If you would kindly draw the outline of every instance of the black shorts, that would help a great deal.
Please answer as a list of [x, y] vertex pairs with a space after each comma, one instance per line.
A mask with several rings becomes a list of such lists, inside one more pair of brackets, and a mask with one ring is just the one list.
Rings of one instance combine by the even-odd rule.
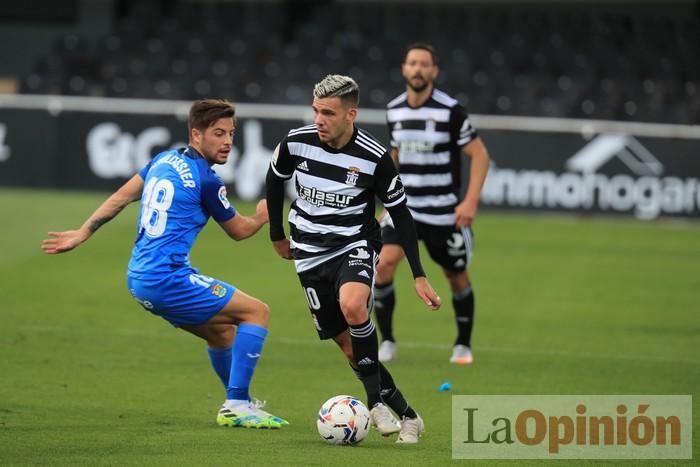
[[[471, 227], [459, 228], [453, 225], [445, 226], [439, 226], [415, 222], [418, 239], [423, 241], [431, 258], [444, 269], [453, 272], [461, 272], [466, 270], [472, 256], [474, 235]], [[383, 244], [400, 244], [399, 237], [392, 223], [384, 221], [382, 225], [381, 234]]]
[[[358, 282], [368, 285], [372, 290], [374, 282], [376, 261], [378, 261], [378, 254], [370, 247], [359, 247], [330, 260], [310, 270], [298, 274], [312, 317], [316, 329], [320, 339], [328, 339], [336, 336], [349, 327], [339, 305], [339, 291], [342, 285], [349, 282]], [[368, 308], [371, 308], [372, 296], [370, 294]]]

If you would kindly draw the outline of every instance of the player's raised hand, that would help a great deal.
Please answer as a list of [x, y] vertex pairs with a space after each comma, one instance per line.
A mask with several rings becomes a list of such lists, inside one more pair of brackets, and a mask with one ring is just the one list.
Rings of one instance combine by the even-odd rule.
[[433, 310], [438, 310], [441, 305], [441, 300], [428, 281], [426, 277], [419, 277], [415, 279], [415, 288], [418, 295], [424, 303], [428, 306]]
[[280, 257], [284, 259], [289, 259], [289, 260], [293, 259], [291, 252], [290, 241], [286, 237], [285, 239], [272, 242], [275, 250]]
[[85, 241], [88, 237], [83, 230], [68, 230], [70, 231], [56, 232], [48, 232], [49, 238], [42, 241], [41, 247], [44, 252], [48, 254], [55, 254], [67, 252], [73, 249]]

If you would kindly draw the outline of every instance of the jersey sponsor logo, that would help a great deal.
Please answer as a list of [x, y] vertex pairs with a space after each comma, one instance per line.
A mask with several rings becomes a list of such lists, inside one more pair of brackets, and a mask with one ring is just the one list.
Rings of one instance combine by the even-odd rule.
[[227, 192], [225, 186], [221, 186], [219, 189], [218, 193], [218, 197], [224, 208], [227, 209], [231, 208], [231, 205], [227, 197]]
[[356, 167], [352, 166], [350, 168], [349, 166], [346, 176], [346, 181], [345, 183], [349, 185], [356, 186], [359, 175], [360, 169]]
[[402, 125], [400, 121], [398, 121], [394, 124], [393, 129], [395, 131], [402, 130]]
[[215, 284], [211, 286], [211, 293], [216, 296], [220, 298], [224, 297], [227, 293], [227, 289], [219, 284]]
[[309, 169], [306, 159], [299, 164], [297, 166], [297, 170], [299, 170], [308, 171]]
[[363, 270], [358, 273], [358, 276], [361, 276], [366, 278], [369, 279], [370, 277], [367, 271]]
[[434, 119], [432, 118], [428, 118], [425, 122], [425, 131], [430, 132], [435, 132], [436, 127], [436, 123]]
[[298, 193], [299, 198], [315, 206], [319, 207], [323, 206], [335, 208], [344, 208], [349, 206], [355, 196], [326, 192], [319, 190], [314, 187], [310, 188], [299, 184]]
[[404, 140], [399, 142], [399, 151], [405, 153], [434, 153], [435, 143], [429, 141], [415, 140]]
[[363, 248], [357, 248], [355, 254], [349, 254], [349, 257], [359, 259], [369, 259], [370, 257], [370, 253], [366, 250]]

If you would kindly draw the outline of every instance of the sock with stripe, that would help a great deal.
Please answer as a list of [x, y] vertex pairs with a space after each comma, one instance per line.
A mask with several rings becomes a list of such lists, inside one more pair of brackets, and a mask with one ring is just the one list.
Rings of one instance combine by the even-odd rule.
[[[383, 402], [397, 414], [401, 418], [415, 418], [417, 415], [413, 408], [408, 403], [399, 389], [397, 388], [391, 375], [384, 365], [381, 362], [378, 364], [380, 377], [380, 396]], [[358, 379], [362, 380], [360, 373], [356, 369], [352, 368]]]
[[375, 284], [374, 291], [374, 308], [376, 318], [383, 340], [389, 340], [395, 342], [393, 331], [393, 316], [395, 305], [395, 295], [393, 281], [385, 284]]
[[250, 400], [249, 390], [250, 382], [259, 359], [268, 330], [261, 326], [253, 324], [239, 324], [232, 350], [232, 364], [227, 387], [227, 399], [232, 400]]
[[378, 345], [376, 329], [373, 322], [368, 318], [366, 322], [358, 325], [350, 325], [349, 331], [351, 336], [351, 341], [355, 365], [357, 369], [357, 373], [366, 391], [368, 400], [368, 406], [370, 409], [376, 404], [381, 402], [380, 389], [380, 379], [378, 363]]
[[475, 303], [474, 294], [471, 285], [459, 293], [453, 294], [452, 301], [455, 313], [456, 322], [458, 333], [455, 345], [461, 344], [470, 347], [470, 343], [474, 320]]
[[416, 418], [417, 415], [413, 408], [408, 404], [400, 390], [397, 388], [391, 375], [383, 364], [379, 363], [380, 384], [382, 401], [387, 405], [398, 415], [400, 419], [407, 418]]

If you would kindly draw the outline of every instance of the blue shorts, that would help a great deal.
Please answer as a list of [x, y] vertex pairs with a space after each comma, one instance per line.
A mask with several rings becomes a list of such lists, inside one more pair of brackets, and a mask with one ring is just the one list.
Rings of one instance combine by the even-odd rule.
[[232, 297], [236, 289], [230, 284], [199, 274], [198, 270], [193, 268], [185, 268], [173, 272], [169, 276], [144, 279], [131, 277], [127, 273], [127, 286], [132, 296], [148, 311], [169, 321], [173, 326], [178, 327], [186, 325], [199, 325], [207, 322], [224, 307]]

